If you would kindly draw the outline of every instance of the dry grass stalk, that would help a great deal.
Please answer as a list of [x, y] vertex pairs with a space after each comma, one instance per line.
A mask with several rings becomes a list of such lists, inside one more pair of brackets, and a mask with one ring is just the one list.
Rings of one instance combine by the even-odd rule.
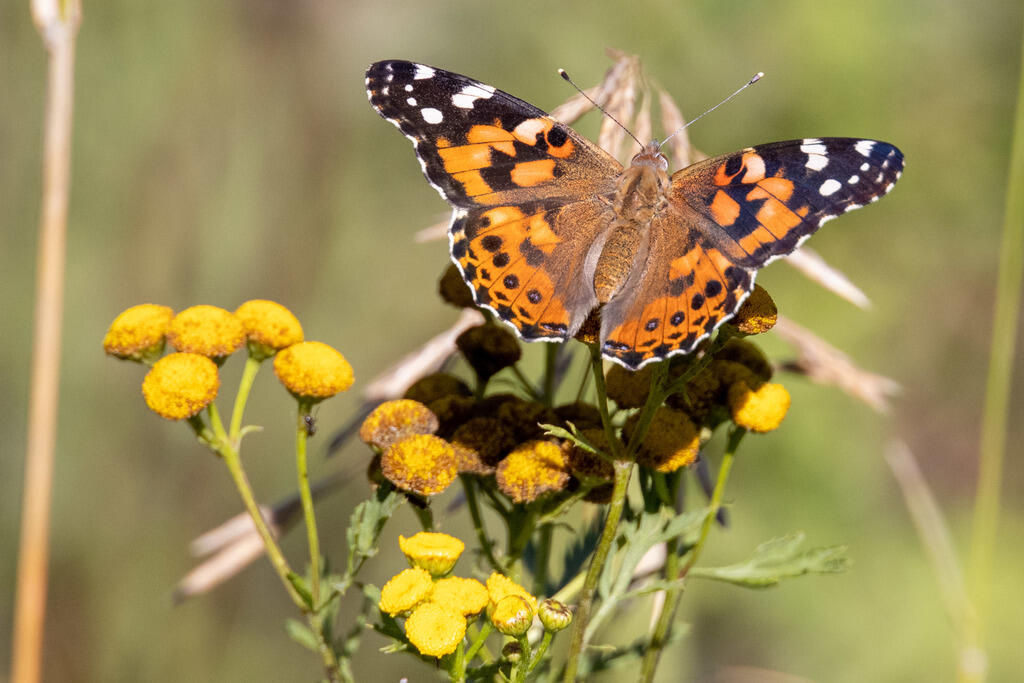
[[781, 363], [781, 368], [804, 375], [821, 384], [836, 386], [845, 393], [862, 401], [880, 413], [887, 414], [890, 409], [889, 399], [900, 391], [900, 385], [890, 378], [864, 370], [856, 365], [849, 356], [826, 342], [809, 330], [780, 315], [773, 330], [782, 338], [795, 347], [798, 353], [798, 358]]

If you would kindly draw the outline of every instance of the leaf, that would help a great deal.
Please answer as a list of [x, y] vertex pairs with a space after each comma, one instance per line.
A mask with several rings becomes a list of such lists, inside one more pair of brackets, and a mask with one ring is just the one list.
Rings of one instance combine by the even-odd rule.
[[299, 594], [306, 606], [312, 609], [314, 607], [312, 595], [308, 587], [305, 579], [294, 572], [288, 572], [287, 579]]
[[805, 539], [804, 534], [799, 533], [768, 541], [758, 546], [751, 558], [743, 562], [723, 567], [693, 567], [688, 576], [712, 579], [751, 588], [764, 588], [776, 585], [782, 580], [810, 573], [825, 574], [845, 572], [850, 565], [845, 546], [836, 546], [812, 549], [800, 552], [799, 547]]
[[545, 434], [551, 436], [561, 439], [569, 440], [577, 446], [607, 460], [609, 456], [582, 436], [576, 427], [569, 421], [570, 431], [556, 425], [541, 423], [538, 425], [545, 430]]
[[387, 521], [406, 499], [392, 487], [380, 486], [369, 499], [357, 505], [352, 513], [346, 535], [348, 550], [348, 578], [354, 575], [365, 560], [375, 555], [378, 551], [377, 541]]
[[285, 621], [285, 630], [289, 637], [295, 642], [315, 652], [318, 648], [315, 637], [312, 632], [306, 625], [295, 619], [290, 618]]
[[622, 530], [616, 541], [616, 546], [622, 551], [607, 561], [598, 584], [598, 591], [603, 601], [592, 617], [587, 629], [588, 634], [594, 633], [601, 623], [611, 615], [619, 602], [628, 597], [627, 591], [636, 569], [644, 555], [656, 544], [695, 532], [700, 528], [709, 513], [709, 508], [703, 508], [680, 514], [671, 514], [663, 508], [661, 514], [642, 514], [632, 521], [621, 525]]

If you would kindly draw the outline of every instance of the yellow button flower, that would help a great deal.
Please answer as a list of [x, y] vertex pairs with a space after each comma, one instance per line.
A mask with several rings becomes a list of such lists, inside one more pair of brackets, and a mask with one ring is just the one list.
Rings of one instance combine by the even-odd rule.
[[174, 313], [170, 307], [151, 304], [143, 304], [128, 308], [117, 316], [110, 326], [103, 341], [104, 350], [108, 354], [119, 358], [144, 362], [157, 359], [162, 353], [165, 343], [165, 336]]
[[378, 604], [381, 611], [393, 616], [407, 612], [423, 601], [429, 598], [433, 590], [434, 585], [430, 574], [424, 570], [417, 567], [413, 567], [402, 571], [390, 579], [381, 590], [381, 598]]
[[409, 640], [422, 655], [440, 657], [453, 653], [465, 636], [467, 624], [465, 616], [433, 602], [428, 602], [417, 607], [405, 622], [405, 632]]
[[496, 479], [499, 489], [516, 503], [529, 503], [547, 493], [565, 489], [568, 485], [570, 478], [565, 457], [560, 447], [554, 443], [538, 440], [529, 442], [512, 451], [498, 466], [496, 473]]
[[452, 570], [465, 548], [465, 544], [459, 539], [443, 533], [427, 532], [420, 532], [409, 538], [399, 535], [399, 546], [411, 565], [425, 570], [435, 577], [444, 576]]
[[528, 631], [532, 624], [535, 612], [533, 607], [524, 597], [517, 595], [508, 595], [499, 601], [489, 615], [490, 619], [499, 632], [505, 635], [516, 637], [523, 635]]
[[457, 476], [457, 463], [453, 447], [441, 438], [427, 434], [418, 434], [407, 437], [387, 448], [382, 456], [381, 467], [385, 476], [398, 488], [425, 496], [435, 495], [446, 489]]
[[433, 412], [420, 402], [408, 399], [399, 399], [385, 402], [376, 407], [363, 422], [358, 435], [365, 443], [374, 445], [383, 450], [400, 440], [415, 434], [434, 434], [438, 429], [439, 424], [437, 416]]
[[341, 353], [323, 342], [307, 341], [292, 345], [277, 353], [274, 360], [274, 368], [275, 374], [288, 391], [297, 397], [317, 401], [325, 399], [350, 388], [354, 381], [352, 367]]
[[[662, 406], [656, 410], [643, 441], [637, 459], [640, 464], [663, 473], [670, 473], [690, 464], [696, 460], [700, 448], [699, 431], [689, 417], [685, 413]], [[630, 438], [637, 424], [639, 415], [630, 417], [624, 429], [624, 435]]]
[[205, 356], [189, 353], [173, 353], [156, 362], [144, 379], [142, 389], [145, 400], [150, 409], [162, 417], [172, 420], [179, 420], [191, 417], [199, 413], [215, 399], [219, 388], [219, 376], [216, 364]]
[[493, 572], [488, 578], [486, 584], [489, 596], [489, 603], [488, 607], [489, 613], [504, 598], [510, 595], [515, 595], [521, 597], [528, 602], [531, 608], [536, 611], [538, 606], [536, 598], [520, 585], [507, 577], [497, 572]]
[[178, 351], [194, 353], [216, 359], [224, 358], [240, 348], [245, 342], [245, 331], [241, 321], [228, 311], [215, 306], [197, 305], [184, 310], [172, 319], [167, 334], [167, 340]]
[[276, 302], [265, 300], [250, 300], [238, 307], [234, 314], [241, 322], [245, 330], [251, 351], [255, 355], [265, 358], [284, 348], [303, 341], [303, 330], [298, 320], [290, 310]]
[[475, 579], [458, 577], [449, 577], [435, 581], [431, 601], [446, 606], [466, 616], [478, 614], [487, 607], [489, 600], [489, 595], [487, 590], [481, 582]]
[[734, 424], [754, 432], [763, 433], [776, 429], [781, 423], [789, 409], [791, 398], [788, 392], [780, 383], [764, 383], [754, 390], [742, 379], [731, 386], [729, 392], [729, 404]]

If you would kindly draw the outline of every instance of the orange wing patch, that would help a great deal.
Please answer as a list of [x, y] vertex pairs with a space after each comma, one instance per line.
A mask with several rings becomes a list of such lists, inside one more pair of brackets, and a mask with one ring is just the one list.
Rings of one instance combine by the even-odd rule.
[[603, 327], [610, 330], [605, 335], [604, 353], [615, 357], [628, 367], [635, 369], [650, 361], [661, 359], [680, 350], [689, 349], [712, 332], [722, 321], [735, 312], [752, 285], [752, 273], [736, 266], [719, 250], [697, 246], [671, 262], [658, 282], [644, 283], [634, 297], [632, 305], [626, 308], [605, 307], [609, 316]]
[[474, 290], [477, 303], [491, 308], [498, 316], [514, 325], [525, 339], [564, 339], [570, 324], [570, 315], [559, 298], [554, 282], [542, 266], [547, 258], [562, 240], [555, 234], [543, 210], [528, 214], [518, 207], [500, 206], [471, 216], [453, 231], [453, 250], [466, 280]]
[[510, 174], [512, 182], [521, 187], [528, 187], [553, 180], [554, 178], [555, 161], [552, 159], [544, 159], [519, 163], [512, 167]]

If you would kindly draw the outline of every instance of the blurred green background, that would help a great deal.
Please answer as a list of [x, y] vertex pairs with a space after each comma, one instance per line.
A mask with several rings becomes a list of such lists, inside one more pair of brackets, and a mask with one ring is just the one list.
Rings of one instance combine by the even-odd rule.
[[[444, 217], [447, 208], [423, 179], [408, 143], [367, 105], [362, 74], [371, 60], [407, 58], [466, 73], [549, 109], [572, 94], [554, 71], [563, 66], [584, 86], [598, 82], [606, 67], [605, 46], [636, 54], [692, 117], [761, 69], [768, 78], [690, 131], [694, 144], [711, 155], [783, 138], [832, 135], [877, 137], [902, 147], [908, 170], [890, 198], [829, 225], [811, 245], [863, 287], [875, 305], [866, 313], [819, 289], [786, 265], [774, 265], [760, 276], [784, 313], [851, 354], [859, 364], [897, 379], [904, 389], [887, 418], [831, 388], [784, 376], [795, 402], [781, 431], [746, 442], [729, 487], [733, 527], [712, 536], [707, 563], [738, 562], [766, 538], [802, 529], [811, 545], [847, 544], [855, 566], [846, 576], [805, 578], [762, 592], [693, 582], [682, 602], [691, 633], [663, 664], [661, 680], [727, 681], [808, 679], [826, 681], [952, 680], [956, 653], [935, 578], [882, 453], [891, 437], [907, 440], [948, 518], [961, 557], [966, 555], [1022, 22], [1020, 2], [899, 2], [594, 2], [198, 1], [85, 0], [78, 54], [64, 346], [45, 673], [51, 681], [312, 680], [318, 675], [316, 658], [285, 639], [281, 623], [293, 611], [263, 560], [212, 594], [174, 608], [170, 589], [191, 566], [187, 541], [241, 509], [225, 469], [180, 426], [150, 414], [140, 398], [141, 367], [103, 357], [99, 342], [117, 312], [136, 303], [237, 305], [250, 297], [279, 300], [299, 315], [308, 336], [340, 347], [357, 371], [356, 389], [319, 409], [321, 435], [341, 425], [357, 404], [359, 388], [406, 351], [449, 325], [457, 313], [437, 300], [433, 286], [447, 259], [444, 243], [414, 244], [413, 232]], [[7, 672], [22, 478], [40, 181], [40, 146], [46, 60], [24, 2], [0, 3], [0, 303], [4, 316], [0, 357], [0, 678]], [[1015, 679], [1021, 672], [1022, 533], [1023, 363], [1018, 362], [990, 620], [991, 681]], [[245, 457], [256, 491], [269, 501], [292, 491], [291, 402], [267, 371], [258, 380], [249, 420], [267, 428], [246, 441]], [[431, 680], [432, 672], [407, 657], [379, 655], [382, 639], [369, 634], [355, 668], [359, 680]], [[367, 493], [360, 476], [321, 507], [327, 553], [340, 559], [348, 510]], [[403, 566], [395, 538], [417, 527], [404, 512], [387, 528], [383, 553], [367, 566], [367, 577], [380, 583]], [[317, 456], [315, 471], [362, 470], [367, 451], [355, 445], [328, 462]], [[646, 628], [647, 610], [616, 622], [628, 641]], [[241, 362], [227, 364], [224, 394], [232, 396]], [[769, 334], [762, 343], [779, 360], [790, 351]], [[304, 543], [295, 533], [285, 545], [300, 564]], [[579, 128], [593, 137], [599, 120], [591, 115]], [[463, 521], [450, 518], [446, 530], [465, 530]]]

